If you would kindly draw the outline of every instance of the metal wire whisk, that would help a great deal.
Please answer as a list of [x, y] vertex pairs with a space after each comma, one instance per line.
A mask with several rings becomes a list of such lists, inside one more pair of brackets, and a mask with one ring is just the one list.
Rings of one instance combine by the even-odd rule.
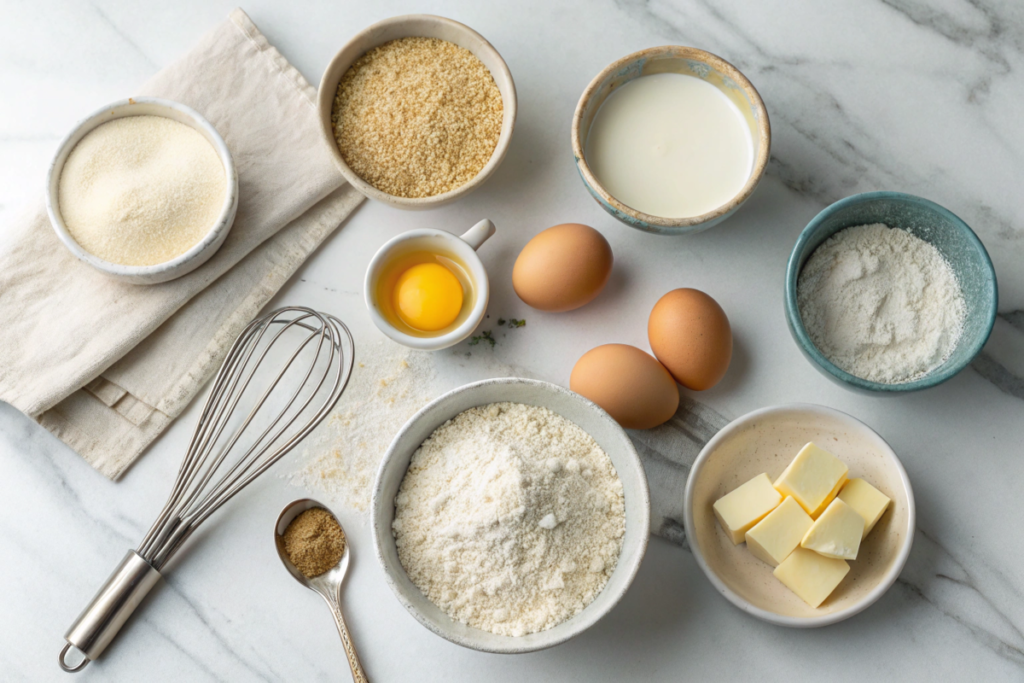
[[[190, 441], [168, 500], [136, 551], [130, 551], [65, 636], [67, 642], [58, 659], [63, 670], [77, 672], [100, 655], [160, 576], [160, 572], [195, 530], [220, 507], [289, 452], [328, 415], [344, 391], [352, 371], [355, 344], [347, 327], [338, 318], [303, 307], [285, 307], [271, 312], [251, 322], [232, 344], [217, 374]], [[66, 655], [73, 646], [85, 654], [82, 662], [73, 667], [66, 663]], [[268, 366], [280, 362], [277, 372]]]

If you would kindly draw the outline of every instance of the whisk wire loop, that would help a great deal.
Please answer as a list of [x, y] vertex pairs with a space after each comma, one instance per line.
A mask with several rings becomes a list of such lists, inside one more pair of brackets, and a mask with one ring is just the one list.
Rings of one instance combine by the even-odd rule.
[[[230, 347], [221, 366], [217, 372], [166, 502], [136, 551], [130, 551], [65, 635], [67, 643], [58, 658], [61, 669], [74, 673], [99, 657], [152, 587], [160, 580], [160, 572], [197, 528], [230, 499], [276, 463], [326, 418], [346, 388], [354, 365], [354, 342], [348, 329], [338, 318], [303, 307], [284, 307], [271, 312], [249, 323]], [[70, 650], [78, 649], [85, 657], [73, 667], [66, 660]], [[279, 357], [284, 358], [275, 374], [272, 370]]]
[[[291, 307], [276, 310], [250, 323], [232, 344], [214, 381], [167, 502], [137, 552], [159, 570], [196, 528], [226, 502], [285, 455], [326, 417], [344, 390], [352, 370], [354, 344], [349, 330], [337, 318], [305, 308]], [[277, 373], [267, 373], [268, 356], [286, 348], [286, 354]], [[270, 401], [290, 383], [295, 383], [286, 400]], [[235, 418], [245, 413], [237, 425]]]

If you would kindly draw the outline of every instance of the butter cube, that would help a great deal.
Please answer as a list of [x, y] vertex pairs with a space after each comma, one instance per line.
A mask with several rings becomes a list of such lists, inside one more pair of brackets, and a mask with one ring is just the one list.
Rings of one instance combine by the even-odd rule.
[[864, 536], [868, 534], [884, 513], [891, 502], [889, 498], [863, 479], [857, 478], [848, 480], [837, 496], [855, 510], [864, 518], [865, 523]]
[[738, 487], [714, 503], [713, 507], [715, 515], [722, 527], [734, 544], [742, 543], [746, 532], [780, 504], [783, 496], [774, 488], [766, 473], [762, 473]]
[[837, 497], [824, 511], [808, 530], [801, 543], [802, 547], [831, 558], [849, 560], [855, 560], [864, 534], [864, 520], [858, 512]]
[[845, 560], [828, 558], [813, 551], [797, 547], [773, 572], [774, 576], [813, 608], [817, 608], [834, 590], [849, 571], [849, 565]]
[[787, 496], [782, 503], [747, 532], [745, 536], [748, 550], [756, 557], [774, 567], [779, 565], [800, 543], [814, 522], [803, 509], [791, 496]]
[[791, 495], [812, 518], [817, 518], [837, 494], [847, 479], [848, 468], [841, 460], [813, 443], [807, 443], [774, 483], [775, 488], [783, 495]]

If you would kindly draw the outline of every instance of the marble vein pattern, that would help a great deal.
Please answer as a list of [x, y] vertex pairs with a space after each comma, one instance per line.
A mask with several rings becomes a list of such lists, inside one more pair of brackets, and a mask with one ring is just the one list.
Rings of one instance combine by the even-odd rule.
[[[811, 37], [815, 44], [827, 39], [814, 20], [824, 18], [824, 6], [780, 15], [770, 2], [741, 7], [703, 0], [686, 4], [643, 0], [623, 0], [619, 6], [648, 21], [652, 29], [681, 44], [699, 45], [714, 42], [724, 53], [744, 55], [734, 63], [757, 85], [768, 107], [774, 137], [769, 172], [791, 189], [826, 204], [859, 192], [883, 189], [903, 191], [933, 199], [959, 215], [980, 235], [997, 269], [1002, 320], [1024, 316], [1024, 227], [1020, 189], [1024, 184], [1024, 148], [1013, 96], [1024, 88], [1024, 17], [1016, 3], [959, 2], [935, 3], [894, 0], [862, 3], [857, 9], [874, 19], [871, 33], [837, 36], [827, 61], [794, 52], [792, 44], [758, 28], [758, 19], [768, 22], [785, 19], [820, 35]], [[1024, 373], [985, 354], [973, 368], [1005, 392], [1022, 399]], [[974, 150], [970, 160], [958, 155], [946, 144], [969, 136]], [[879, 47], [865, 55], [856, 42], [870, 40]], [[915, 41], [900, 41], [909, 24], [914, 29]], [[1017, 339], [1013, 353], [1024, 358], [1024, 339]], [[924, 58], [922, 43], [932, 48]], [[843, 21], [838, 14], [829, 23]]]
[[683, 499], [690, 468], [703, 446], [730, 421], [710, 407], [687, 397], [682, 397], [678, 411], [668, 422], [651, 430], [629, 430], [629, 434], [643, 462], [651, 494], [651, 532], [677, 545], [688, 548], [683, 525]]
[[972, 368], [1006, 394], [1024, 400], [1024, 310], [998, 315], [989, 342], [972, 364]]
[[[896, 584], [915, 598], [923, 600], [947, 617], [953, 620], [980, 644], [1024, 671], [1024, 633], [1003, 599], [1016, 597], [1016, 590], [995, 568], [967, 566], [919, 527], [915, 533], [914, 546], [906, 567]], [[702, 448], [729, 421], [711, 408], [691, 399], [684, 398], [676, 415], [662, 426], [646, 431], [630, 430], [630, 435], [643, 462], [650, 486], [652, 511], [651, 532], [690, 552], [683, 524], [683, 494], [691, 466]], [[986, 574], [984, 582], [975, 576], [975, 572]]]
[[[828, 680], [1024, 681], [1024, 508], [1016, 504], [1024, 474], [1024, 162], [1024, 5], [1014, 0], [868, 0], [743, 2], [739, 0], [526, 0], [512, 5], [461, 0], [316, 3], [253, 0], [242, 6], [272, 41], [314, 84], [331, 55], [356, 31], [390, 15], [427, 11], [455, 18], [482, 32], [502, 54], [516, 78], [520, 112], [511, 152], [488, 184], [465, 201], [433, 212], [401, 213], [370, 202], [314, 256], [273, 303], [317, 306], [350, 322], [358, 339], [379, 339], [361, 302], [362, 267], [383, 242], [404, 230], [439, 226], [457, 233], [488, 216], [499, 231], [480, 252], [492, 281], [490, 315], [528, 320], [524, 328], [497, 334], [495, 348], [460, 346], [436, 357], [439, 392], [485, 376], [520, 375], [567, 384], [571, 365], [592, 346], [618, 341], [647, 349], [646, 320], [652, 303], [671, 287], [692, 286], [708, 291], [727, 308], [737, 344], [732, 367], [720, 386], [699, 394], [684, 393], [681, 411], [662, 428], [630, 434], [644, 463], [653, 493], [652, 542], [634, 586], [612, 614], [578, 639], [549, 651], [510, 658], [465, 651], [427, 632], [400, 607], [380, 576], [365, 515], [330, 501], [352, 539], [353, 561], [346, 587], [346, 614], [371, 679], [388, 681], [677, 680], [682, 674], [720, 680]], [[897, 451], [914, 485], [919, 520], [913, 552], [897, 584], [872, 608], [842, 624], [810, 632], [772, 628], [735, 610], [711, 588], [688, 552], [680, 518], [686, 475], [701, 446], [729, 419], [768, 405], [798, 401], [824, 404], [854, 415], [878, 431]], [[936, 389], [889, 402], [852, 394], [828, 383], [800, 355], [784, 326], [781, 287], [786, 258], [801, 228], [831, 201], [868, 190], [899, 190], [930, 198], [959, 215], [979, 233], [997, 266], [1001, 308], [990, 341], [969, 369]], [[701, 47], [730, 60], [752, 80], [765, 100], [774, 130], [769, 172], [750, 201], [724, 225], [685, 241], [641, 235], [614, 222], [590, 198], [574, 171], [567, 127], [580, 92], [602, 67], [631, 51], [672, 43]], [[307, 493], [271, 476], [254, 484], [193, 538], [110, 650], [81, 679], [112, 681], [336, 681], [347, 675], [337, 636], [321, 604], [281, 569], [269, 534], [280, 508]], [[65, 681], [55, 662], [62, 634], [122, 555], [142, 537], [167, 494], [199, 410], [194, 403], [119, 483], [108, 482], [32, 421], [4, 404], [0, 412], [0, 681]], [[81, 115], [125, 95], [227, 15], [233, 1], [131, 2], [123, 0], [0, 2], [0, 249], [14, 214], [40, 194], [46, 165], [59, 140]], [[592, 224], [611, 241], [617, 265], [603, 295], [581, 310], [555, 316], [527, 309], [505, 285], [521, 244], [544, 227], [569, 220]]]

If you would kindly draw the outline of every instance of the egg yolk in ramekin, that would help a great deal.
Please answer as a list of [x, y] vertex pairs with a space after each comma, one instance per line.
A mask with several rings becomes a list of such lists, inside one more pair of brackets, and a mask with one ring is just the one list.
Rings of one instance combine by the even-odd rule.
[[402, 321], [411, 327], [423, 331], [437, 331], [449, 326], [459, 316], [463, 303], [463, 288], [456, 276], [446, 267], [438, 263], [423, 263], [411, 267], [401, 274], [395, 286], [393, 303], [395, 310]]

